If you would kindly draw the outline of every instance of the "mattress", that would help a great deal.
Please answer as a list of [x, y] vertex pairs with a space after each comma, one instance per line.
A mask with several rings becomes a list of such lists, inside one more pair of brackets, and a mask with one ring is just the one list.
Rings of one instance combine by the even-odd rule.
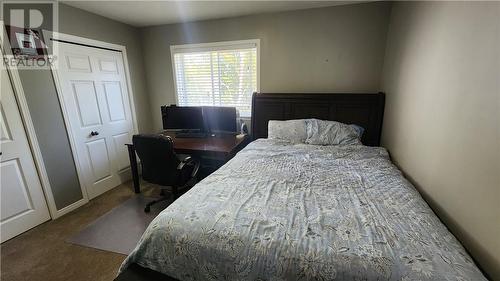
[[437, 217], [415, 189], [392, 163], [385, 149], [360, 145], [344, 146], [320, 146], [288, 143], [283, 141], [260, 139], [251, 143], [224, 166], [203, 180], [158, 215], [148, 227], [135, 249], [124, 262], [120, 271], [135, 263], [180, 280], [486, 280], [462, 246]]

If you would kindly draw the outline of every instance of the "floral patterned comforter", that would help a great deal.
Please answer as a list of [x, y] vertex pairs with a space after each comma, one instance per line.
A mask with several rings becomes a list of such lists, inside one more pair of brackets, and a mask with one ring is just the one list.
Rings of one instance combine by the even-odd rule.
[[385, 149], [358, 145], [348, 146], [320, 146], [288, 143], [276, 140], [261, 139], [250, 144], [223, 167], [199, 183], [157, 216], [149, 226], [135, 249], [124, 262], [120, 272], [133, 262], [181, 280], [486, 280], [461, 245], [436, 216], [414, 188], [391, 162]]

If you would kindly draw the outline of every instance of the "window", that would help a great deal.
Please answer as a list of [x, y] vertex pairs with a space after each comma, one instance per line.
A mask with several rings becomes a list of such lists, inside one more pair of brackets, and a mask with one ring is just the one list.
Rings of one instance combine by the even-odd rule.
[[252, 93], [258, 91], [259, 85], [258, 77], [259, 67], [259, 40], [238, 41], [185, 45], [171, 46], [171, 50], [175, 87], [178, 106], [235, 106], [242, 117], [251, 117], [251, 101]]

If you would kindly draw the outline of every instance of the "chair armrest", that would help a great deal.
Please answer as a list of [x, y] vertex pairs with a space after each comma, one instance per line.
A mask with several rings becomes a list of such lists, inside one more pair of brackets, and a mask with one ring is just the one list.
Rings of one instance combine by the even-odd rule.
[[178, 165], [177, 168], [177, 170], [181, 170], [187, 165], [192, 162], [193, 162], [192, 158], [190, 157], [188, 157], [182, 160], [181, 161]]
[[177, 167], [177, 170], [181, 171], [184, 167], [189, 166], [194, 166], [193, 172], [191, 173], [191, 177], [195, 177], [197, 174], [199, 170], [200, 166], [200, 162], [195, 160], [190, 156], [185, 156], [187, 157], [183, 157], [183, 159], [179, 164]]
[[178, 154], [176, 155], [179, 161], [180, 160], [182, 162], [188, 162], [193, 158], [189, 155], [183, 154]]

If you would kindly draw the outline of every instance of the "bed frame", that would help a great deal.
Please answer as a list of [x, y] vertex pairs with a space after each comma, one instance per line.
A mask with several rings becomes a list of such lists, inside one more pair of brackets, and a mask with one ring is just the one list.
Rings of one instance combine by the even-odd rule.
[[365, 94], [331, 93], [326, 94], [298, 93], [291, 94], [275, 93], [254, 93], [252, 99], [252, 123], [251, 130], [253, 139], [263, 138], [267, 138], [268, 134], [268, 120], [284, 120], [313, 118], [336, 121], [348, 124], [355, 124], [361, 126], [365, 129], [362, 139], [363, 144], [370, 146], [379, 146], [382, 126], [385, 100], [385, 94], [380, 92], [378, 93]]

